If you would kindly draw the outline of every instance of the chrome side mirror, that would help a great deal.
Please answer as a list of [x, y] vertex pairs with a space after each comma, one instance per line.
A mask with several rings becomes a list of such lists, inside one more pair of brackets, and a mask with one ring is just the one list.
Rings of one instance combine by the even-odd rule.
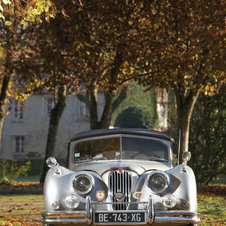
[[191, 158], [191, 153], [188, 151], [187, 151], [183, 153], [182, 158], [183, 162], [182, 163], [183, 166], [182, 171], [184, 173], [188, 172], [186, 170], [186, 168], [185, 166], [187, 165], [187, 160], [188, 162]]
[[49, 157], [46, 161], [46, 163], [49, 168], [52, 168], [58, 165], [57, 160], [53, 157]]
[[188, 151], [187, 151], [183, 153], [182, 158], [183, 162], [186, 162], [190, 160], [191, 158], [191, 153]]
[[55, 169], [54, 173], [55, 171], [55, 175], [60, 175], [60, 171], [58, 162], [57, 161], [54, 157], [49, 157], [46, 161], [47, 166], [50, 168], [54, 168]]

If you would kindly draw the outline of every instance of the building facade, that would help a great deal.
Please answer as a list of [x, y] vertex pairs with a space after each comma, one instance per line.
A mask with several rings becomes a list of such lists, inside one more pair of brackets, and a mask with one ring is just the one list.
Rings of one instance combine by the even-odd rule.
[[[8, 116], [6, 116], [4, 121], [2, 135], [0, 153], [0, 158], [12, 160], [17, 159], [43, 159], [45, 155], [46, 144], [48, 132], [50, 116], [50, 112], [54, 106], [52, 94], [43, 94], [35, 94], [26, 99], [23, 103], [16, 101], [12, 101], [11, 108]], [[68, 143], [75, 134], [83, 131], [90, 130], [89, 112], [85, 103], [79, 100], [77, 96], [71, 95], [66, 98], [66, 106], [60, 120], [55, 147], [55, 157], [58, 159], [67, 159], [67, 153]], [[159, 89], [157, 92], [157, 110], [159, 117], [159, 126], [158, 130], [165, 131], [168, 127], [168, 111], [169, 113], [168, 104], [169, 103], [168, 94], [165, 90]], [[104, 93], [100, 91], [98, 94], [98, 111], [99, 121], [102, 114], [105, 101]]]
[[[22, 103], [18, 101], [12, 101], [11, 108], [9, 115], [5, 117], [2, 134], [0, 154], [0, 158], [12, 160], [15, 159], [29, 159], [44, 158], [49, 125], [50, 113], [51, 109], [54, 107], [53, 100], [53, 96], [49, 94], [34, 94]], [[60, 120], [57, 136], [55, 150], [55, 158], [66, 159], [67, 157], [67, 146], [69, 141], [76, 133], [90, 129], [89, 112], [84, 102], [80, 101], [75, 95], [67, 96], [66, 102], [66, 106]], [[98, 114], [101, 116], [104, 102], [104, 95], [99, 92], [98, 107]]]

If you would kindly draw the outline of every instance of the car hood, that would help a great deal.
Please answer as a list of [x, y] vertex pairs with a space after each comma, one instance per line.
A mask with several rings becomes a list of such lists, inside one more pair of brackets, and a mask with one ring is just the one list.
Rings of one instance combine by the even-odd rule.
[[104, 160], [101, 160], [97, 161], [89, 161], [81, 163], [76, 164], [73, 168], [72, 170], [77, 172], [80, 171], [94, 171], [101, 175], [106, 171], [107, 171], [112, 168], [118, 168], [131, 169], [139, 175], [140, 175], [146, 171], [153, 170], [160, 170], [165, 171], [171, 169], [170, 165], [168, 163], [162, 162], [151, 161], [133, 160], [122, 160], [118, 161], [113, 160], [108, 161]]

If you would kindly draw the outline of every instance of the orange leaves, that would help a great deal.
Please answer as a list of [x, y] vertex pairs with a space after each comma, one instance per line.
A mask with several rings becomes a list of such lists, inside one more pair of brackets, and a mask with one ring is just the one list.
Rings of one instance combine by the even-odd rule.
[[0, 215], [0, 219], [3, 219], [3, 223], [2, 221], [1, 224], [3, 226], [15, 226], [13, 225], [20, 226], [40, 226], [43, 224], [39, 221], [32, 221], [29, 219], [27, 219], [23, 217], [15, 217], [15, 218], [11, 216], [7, 215]]
[[83, 0], [79, 0], [80, 5], [83, 6], [82, 1]]
[[69, 18], [69, 16], [63, 7], [61, 10], [61, 14], [62, 13], [64, 17]]

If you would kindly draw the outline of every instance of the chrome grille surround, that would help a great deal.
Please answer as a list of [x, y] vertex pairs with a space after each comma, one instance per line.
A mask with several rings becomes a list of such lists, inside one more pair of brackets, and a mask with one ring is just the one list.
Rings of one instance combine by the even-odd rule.
[[[112, 204], [113, 211], [114, 210], [125, 210], [129, 209], [129, 204], [123, 204], [131, 201], [131, 196], [132, 180], [132, 176], [130, 171], [124, 170], [120, 171], [116, 170], [109, 174], [109, 189], [111, 200], [112, 202], [116, 202], [120, 204]], [[120, 201], [115, 197], [119, 195], [119, 194], [123, 194], [124, 199], [121, 201]]]

